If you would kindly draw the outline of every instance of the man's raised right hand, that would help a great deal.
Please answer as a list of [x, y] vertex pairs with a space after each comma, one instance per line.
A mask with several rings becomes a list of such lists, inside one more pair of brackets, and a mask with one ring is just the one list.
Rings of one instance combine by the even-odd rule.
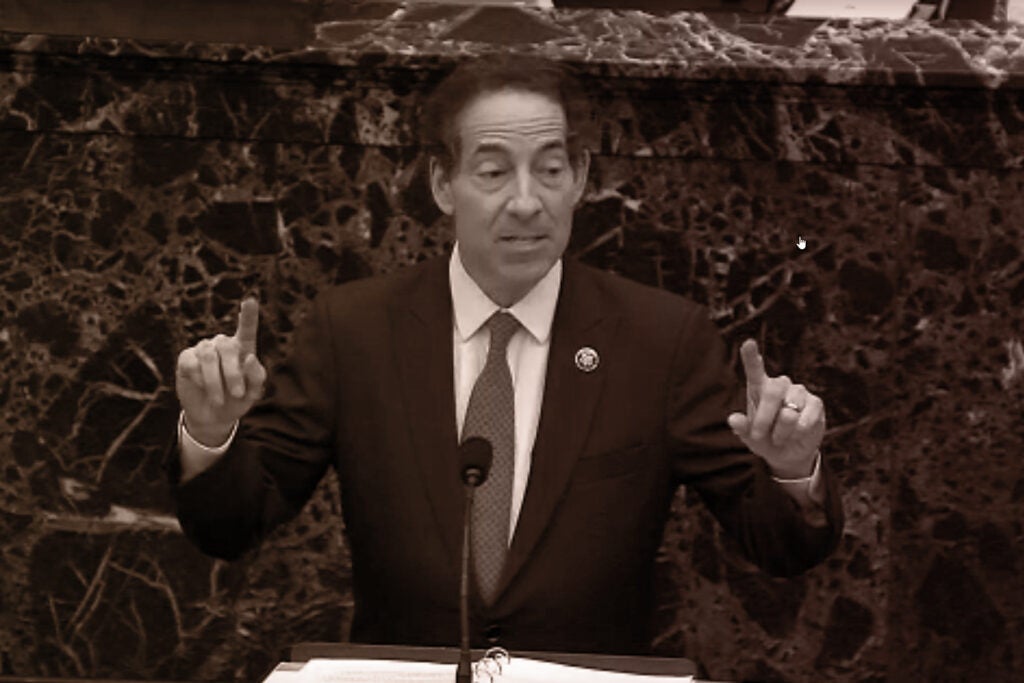
[[237, 329], [233, 336], [219, 335], [203, 340], [181, 352], [178, 358], [176, 370], [176, 392], [184, 414], [185, 427], [192, 438], [207, 446], [218, 447], [226, 441], [236, 421], [242, 417], [262, 395], [267, 373], [255, 354], [259, 314], [259, 304], [255, 298], [247, 298], [241, 304]]

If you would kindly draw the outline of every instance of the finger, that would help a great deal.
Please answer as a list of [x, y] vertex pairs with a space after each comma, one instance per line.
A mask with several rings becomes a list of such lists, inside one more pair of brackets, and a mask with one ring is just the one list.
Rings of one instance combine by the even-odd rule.
[[255, 355], [249, 355], [243, 362], [242, 367], [246, 385], [246, 397], [248, 400], [255, 401], [262, 397], [266, 378], [266, 371]]
[[811, 395], [807, 390], [805, 386], [801, 384], [791, 384], [786, 391], [782, 404], [782, 409], [787, 413], [792, 413], [798, 416], [807, 406]]
[[743, 365], [748, 388], [752, 387], [757, 388], [761, 387], [768, 378], [766, 373], [762, 355], [760, 353], [756, 341], [752, 339], [748, 339], [740, 346], [740, 353]]
[[235, 337], [241, 345], [241, 354], [243, 359], [248, 356], [256, 353], [256, 348], [259, 320], [259, 302], [253, 297], [248, 297], [241, 304]]
[[801, 416], [801, 413], [793, 409], [783, 406], [777, 415], [771, 437], [773, 445], [777, 447], [782, 446], [796, 430]]
[[203, 340], [197, 346], [196, 352], [199, 360], [202, 379], [201, 385], [212, 403], [217, 406], [222, 406], [224, 402], [224, 394], [219, 355], [214, 344], [211, 340]]
[[240, 360], [240, 344], [236, 338], [219, 335], [214, 339], [221, 365], [221, 372], [225, 388], [230, 395], [237, 399], [243, 398], [246, 392], [245, 387], [245, 379], [243, 375]]
[[804, 408], [801, 412], [797, 427], [800, 431], [807, 431], [817, 426], [825, 420], [825, 410], [823, 402], [816, 396], [809, 394]]
[[750, 434], [752, 439], [759, 440], [766, 438], [772, 430], [780, 411], [783, 400], [791, 381], [785, 376], [780, 377], [768, 379], [763, 385], [760, 392], [760, 400], [755, 410], [751, 423]]
[[203, 386], [203, 380], [198, 357], [195, 348], [191, 347], [182, 351], [179, 355], [176, 367], [176, 375], [179, 381], [187, 381], [199, 387]]
[[727, 422], [729, 426], [737, 436], [743, 437], [747, 436], [749, 432], [750, 420], [745, 414], [738, 412], [733, 412], [727, 418]]
[[756, 444], [750, 435], [750, 419], [743, 413], [736, 412], [728, 415], [727, 422], [736, 436], [751, 453], [755, 451]]

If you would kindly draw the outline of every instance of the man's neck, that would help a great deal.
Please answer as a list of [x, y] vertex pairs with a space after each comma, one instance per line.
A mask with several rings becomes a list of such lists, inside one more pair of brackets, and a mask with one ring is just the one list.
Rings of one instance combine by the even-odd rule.
[[537, 284], [543, 277], [536, 281], [517, 286], [504, 286], [500, 283], [489, 282], [478, 273], [459, 255], [460, 261], [464, 270], [488, 298], [503, 309], [509, 309], [525, 297]]
[[562, 279], [562, 261], [557, 261], [543, 278], [526, 292], [513, 301], [511, 297], [504, 300], [510, 302], [507, 306], [484, 291], [465, 268], [456, 250], [449, 262], [451, 293], [457, 329], [464, 338], [474, 334], [481, 324], [498, 308], [503, 308], [513, 313], [522, 325], [539, 341], [543, 342], [549, 337]]

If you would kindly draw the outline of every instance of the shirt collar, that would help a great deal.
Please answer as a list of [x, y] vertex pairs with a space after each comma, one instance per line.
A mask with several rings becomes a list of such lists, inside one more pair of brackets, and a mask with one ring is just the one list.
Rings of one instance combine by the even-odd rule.
[[[464, 268], [456, 242], [449, 264], [449, 278], [456, 330], [460, 341], [465, 341], [474, 335], [493, 313], [502, 309], [485, 294]], [[549, 338], [561, 283], [562, 263], [560, 258], [534, 287], [508, 310], [539, 343], [546, 343]]]

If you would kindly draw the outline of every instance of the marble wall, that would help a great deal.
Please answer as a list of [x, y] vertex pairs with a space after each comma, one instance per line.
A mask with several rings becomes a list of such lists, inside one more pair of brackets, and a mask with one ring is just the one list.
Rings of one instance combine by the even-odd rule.
[[[522, 13], [520, 28], [576, 64], [597, 107], [593, 172], [569, 250], [579, 259], [706, 302], [731, 343], [753, 335], [766, 351], [770, 372], [785, 372], [824, 396], [830, 413], [825, 455], [840, 474], [848, 520], [841, 548], [824, 565], [790, 581], [767, 578], [739, 558], [696, 499], [680, 494], [662, 547], [658, 651], [696, 658], [711, 679], [763, 681], [1008, 680], [1023, 667], [1024, 411], [1024, 105], [1018, 72], [1020, 38], [1011, 27], [888, 28], [786, 23], [584, 12]], [[0, 674], [256, 681], [299, 640], [345, 640], [351, 608], [348, 560], [339, 524], [336, 481], [328, 477], [304, 513], [243, 559], [230, 564], [204, 558], [179, 535], [160, 465], [177, 420], [172, 371], [177, 352], [200, 337], [233, 329], [236, 302], [251, 291], [263, 299], [260, 353], [271, 363], [287, 351], [292, 330], [318, 287], [401, 267], [447, 249], [452, 230], [430, 201], [410, 123], [425, 90], [457, 55], [486, 49], [510, 10], [424, 8], [415, 16], [367, 12], [318, 26], [309, 51], [0, 33], [0, 625]]]

